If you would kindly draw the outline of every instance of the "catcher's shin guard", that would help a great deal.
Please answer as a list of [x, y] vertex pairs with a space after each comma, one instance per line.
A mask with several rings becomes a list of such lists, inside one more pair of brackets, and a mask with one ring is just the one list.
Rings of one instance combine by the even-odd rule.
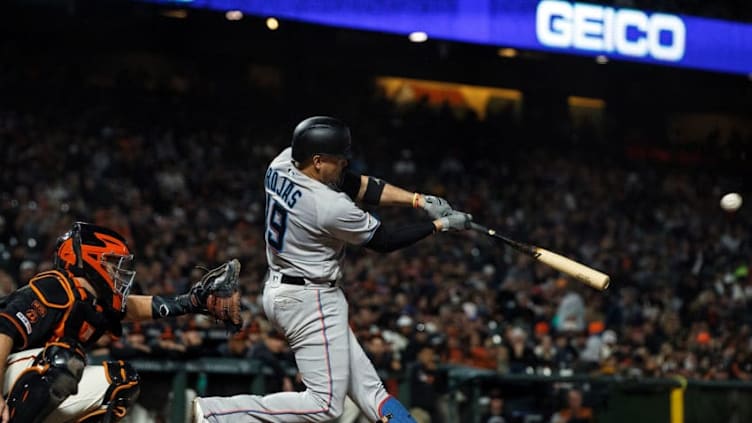
[[55, 342], [47, 344], [43, 351], [36, 357], [33, 364], [22, 372], [14, 382], [7, 398], [7, 403], [10, 415], [10, 422], [14, 423], [41, 422], [71, 395], [78, 393], [78, 384], [81, 379], [85, 365], [85, 354], [83, 350], [74, 345], [64, 342]]
[[406, 408], [395, 398], [390, 396], [382, 404], [379, 409], [379, 415], [381, 415], [379, 422], [402, 423], [416, 423], [415, 419], [410, 414]]
[[124, 418], [128, 411], [135, 402], [140, 392], [140, 378], [136, 371], [129, 363], [122, 361], [111, 361], [103, 363], [104, 367], [105, 375], [110, 385], [105, 394], [103, 402], [100, 408], [79, 419], [76, 423], [108, 423], [117, 422]]

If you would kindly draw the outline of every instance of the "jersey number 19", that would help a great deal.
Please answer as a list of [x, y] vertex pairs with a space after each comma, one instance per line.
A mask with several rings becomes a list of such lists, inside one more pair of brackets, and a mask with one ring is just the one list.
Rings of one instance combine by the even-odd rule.
[[284, 237], [287, 227], [287, 218], [288, 211], [268, 195], [267, 201], [267, 205], [266, 236], [266, 240], [268, 245], [278, 252], [283, 251], [284, 241]]

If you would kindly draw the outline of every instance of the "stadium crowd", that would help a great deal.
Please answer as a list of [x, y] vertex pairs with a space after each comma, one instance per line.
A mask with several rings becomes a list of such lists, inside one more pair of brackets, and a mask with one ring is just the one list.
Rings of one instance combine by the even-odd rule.
[[[263, 173], [269, 160], [288, 143], [293, 122], [309, 113], [337, 114], [352, 125], [356, 156], [351, 165], [412, 189], [446, 197], [454, 206], [472, 213], [476, 221], [498, 228], [514, 238], [544, 246], [611, 274], [613, 287], [605, 293], [594, 291], [476, 233], [440, 234], [403, 251], [383, 256], [353, 247], [348, 253], [345, 289], [351, 305], [351, 325], [392, 390], [397, 378], [408, 377], [416, 389], [412, 402], [431, 412], [446, 387], [438, 376], [441, 365], [471, 366], [505, 373], [621, 375], [652, 377], [675, 376], [712, 380], [752, 380], [750, 245], [750, 215], [745, 207], [735, 213], [722, 212], [717, 201], [726, 188], [735, 188], [751, 199], [732, 170], [631, 159], [622, 150], [582, 144], [578, 150], [570, 127], [541, 134], [540, 122], [522, 122], [503, 112], [480, 120], [470, 112], [461, 113], [419, 102], [397, 106], [376, 94], [303, 102], [298, 98], [276, 98], [263, 90], [224, 96], [222, 84], [185, 88], [196, 81], [189, 76], [153, 83], [141, 75], [126, 75], [104, 83], [89, 75], [57, 74], [5, 75], [3, 88], [8, 94], [0, 108], [0, 294], [24, 285], [34, 273], [50, 268], [55, 241], [77, 219], [114, 228], [129, 239], [137, 254], [137, 292], [160, 294], [182, 293], [201, 274], [196, 265], [211, 266], [236, 256], [241, 259], [246, 326], [232, 337], [205, 318], [180, 318], [164, 323], [130, 325], [120, 340], [103, 340], [97, 354], [126, 358], [143, 357], [186, 359], [201, 356], [249, 357], [263, 360], [276, 369], [280, 389], [296, 389], [287, 369], [294, 367], [283, 341], [264, 318], [259, 302], [265, 270]], [[417, 213], [413, 210], [374, 210], [375, 215]]]

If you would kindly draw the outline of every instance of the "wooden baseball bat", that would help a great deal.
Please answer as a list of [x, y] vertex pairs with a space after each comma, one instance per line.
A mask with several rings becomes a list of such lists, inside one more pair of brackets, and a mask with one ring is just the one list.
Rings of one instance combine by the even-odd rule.
[[482, 232], [501, 241], [515, 249], [568, 275], [594, 288], [602, 291], [607, 289], [610, 283], [610, 277], [603, 273], [578, 262], [545, 249], [522, 243], [503, 236], [496, 231], [476, 223], [471, 223], [472, 229]]

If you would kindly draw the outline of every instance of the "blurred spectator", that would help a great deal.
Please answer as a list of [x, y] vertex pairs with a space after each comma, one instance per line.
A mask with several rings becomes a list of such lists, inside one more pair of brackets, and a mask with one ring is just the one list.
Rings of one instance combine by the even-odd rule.
[[250, 355], [252, 346], [249, 338], [250, 332], [247, 328], [228, 337], [226, 342], [218, 347], [218, 354], [223, 357], [236, 358], [246, 358]]
[[402, 360], [404, 364], [415, 362], [418, 358], [418, 354], [424, 347], [429, 346], [431, 334], [429, 331], [429, 326], [423, 323], [418, 323], [406, 347], [402, 356]]
[[546, 335], [541, 338], [541, 342], [534, 347], [534, 352], [538, 366], [544, 367], [550, 369], [556, 368], [556, 360], [557, 350], [550, 335]]
[[186, 345], [176, 335], [176, 330], [168, 324], [161, 327], [161, 333], [158, 338], [152, 339], [149, 345], [150, 351], [150, 355], [154, 357], [158, 357], [174, 359], [179, 359], [183, 357], [187, 349]]
[[498, 389], [494, 389], [489, 396], [489, 410], [481, 419], [481, 423], [511, 423], [512, 421], [504, 408], [504, 399], [501, 393]]
[[152, 352], [151, 347], [147, 346], [147, 341], [140, 322], [134, 322], [124, 326], [123, 336], [112, 343], [110, 351], [111, 356], [116, 359], [129, 360], [136, 358], [149, 356]]
[[191, 359], [203, 357], [206, 355], [206, 348], [204, 344], [204, 338], [202, 332], [197, 329], [194, 324], [188, 324], [183, 327], [182, 331], [180, 331], [180, 339], [185, 348], [183, 359]]
[[400, 157], [395, 161], [393, 167], [393, 171], [400, 181], [408, 181], [411, 176], [415, 173], [416, 169], [415, 163], [412, 159], [412, 152], [408, 149], [403, 149], [400, 153]]
[[415, 366], [411, 370], [410, 374], [411, 404], [411, 413], [413, 413], [412, 408], [417, 408], [429, 415], [431, 423], [439, 423], [446, 422], [440, 409], [438, 400], [444, 391], [446, 382], [445, 379], [446, 375], [437, 368], [437, 354], [433, 347], [425, 346], [420, 349], [418, 356], [418, 360]]
[[556, 350], [554, 358], [557, 369], [566, 369], [573, 370], [578, 362], [579, 352], [573, 344], [571, 338], [566, 334], [558, 334], [555, 340], [555, 348]]
[[19, 281], [21, 286], [27, 285], [29, 280], [37, 273], [37, 265], [34, 261], [30, 260], [25, 260], [20, 263], [19, 269]]
[[388, 350], [388, 346], [385, 342], [383, 337], [379, 334], [373, 334], [370, 338], [364, 345], [364, 349], [367, 355], [373, 364], [378, 373], [384, 378], [389, 376], [396, 372], [401, 371], [401, 365], [400, 361], [395, 359], [393, 354]]
[[585, 330], [585, 312], [583, 299], [578, 293], [571, 291], [566, 293], [559, 304], [555, 319], [557, 329], [567, 331], [581, 331]]
[[527, 344], [527, 334], [521, 327], [513, 327], [508, 331], [509, 357], [509, 371], [512, 373], [526, 373], [533, 374], [537, 363], [537, 360], [532, 348]]
[[572, 388], [567, 393], [567, 406], [561, 410], [557, 412], [552, 416], [551, 423], [593, 423], [594, 419], [593, 412], [591, 408], [583, 406], [583, 399], [582, 392], [578, 389]]
[[413, 319], [407, 315], [401, 315], [396, 322], [397, 329], [396, 331], [386, 328], [382, 333], [384, 340], [389, 344], [394, 357], [397, 360], [402, 360], [402, 352], [407, 347], [409, 340], [412, 336], [414, 325]]
[[0, 268], [0, 297], [6, 296], [17, 289], [16, 285], [13, 279], [10, 274]]

